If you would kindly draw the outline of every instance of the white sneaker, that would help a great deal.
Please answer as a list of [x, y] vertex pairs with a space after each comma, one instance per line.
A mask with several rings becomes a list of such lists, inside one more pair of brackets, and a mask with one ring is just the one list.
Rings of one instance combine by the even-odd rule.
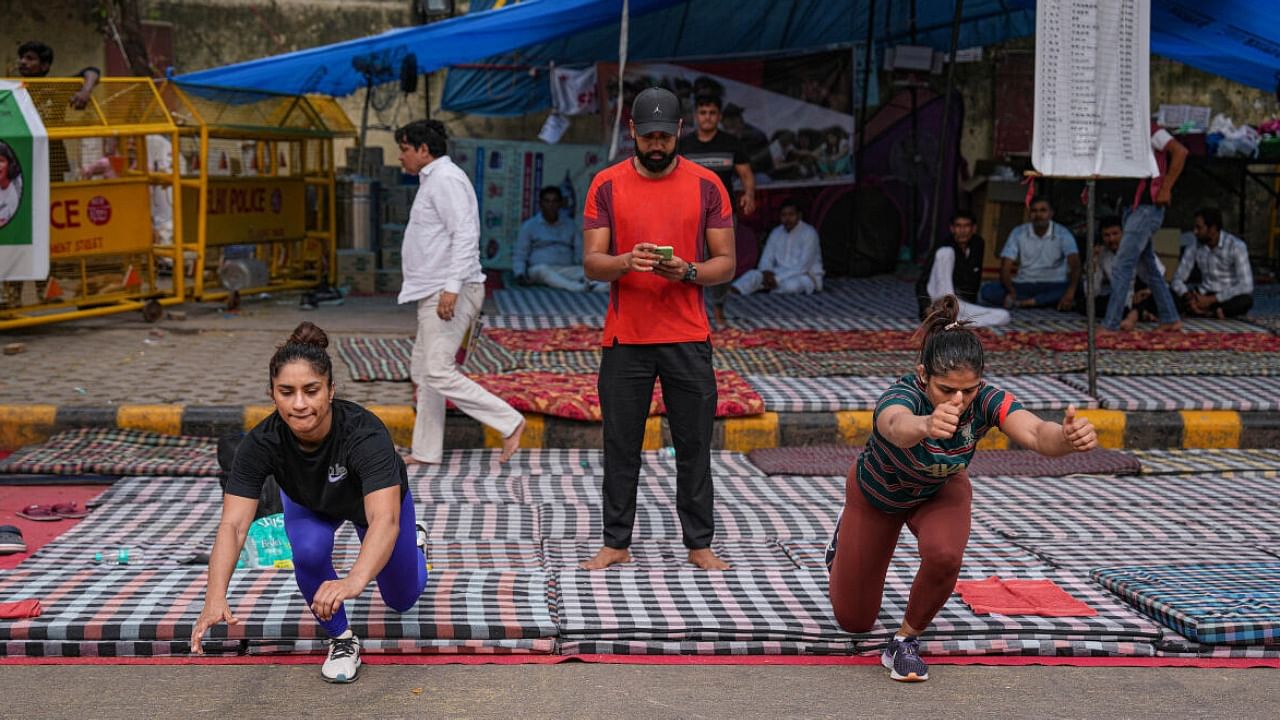
[[348, 631], [348, 636], [344, 638], [334, 638], [330, 640], [330, 647], [328, 656], [322, 667], [322, 678], [328, 682], [335, 683], [347, 683], [354, 682], [357, 678], [361, 664], [360, 657], [360, 642], [358, 637]]
[[426, 525], [419, 523], [417, 526], [417, 546], [422, 552], [422, 561], [429, 565], [431, 564], [431, 560], [426, 555]]

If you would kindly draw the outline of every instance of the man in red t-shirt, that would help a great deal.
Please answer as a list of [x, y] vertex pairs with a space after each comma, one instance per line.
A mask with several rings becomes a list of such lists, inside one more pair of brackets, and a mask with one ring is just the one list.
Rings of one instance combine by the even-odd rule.
[[677, 508], [690, 563], [707, 570], [729, 568], [711, 549], [714, 524], [710, 453], [717, 397], [703, 287], [730, 282], [735, 272], [732, 204], [718, 176], [697, 164], [677, 157], [676, 148], [682, 124], [679, 100], [666, 89], [650, 88], [640, 93], [633, 102], [631, 126], [636, 155], [601, 171], [592, 182], [583, 211], [585, 274], [589, 279], [611, 283], [598, 385], [604, 424], [603, 548], [581, 567], [596, 570], [628, 561], [645, 428], [655, 379], [660, 377], [677, 464]]

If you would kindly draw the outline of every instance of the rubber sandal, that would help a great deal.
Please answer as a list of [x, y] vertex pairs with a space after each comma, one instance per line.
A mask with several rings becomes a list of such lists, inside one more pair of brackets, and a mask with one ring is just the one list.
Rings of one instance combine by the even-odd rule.
[[42, 505], [31, 505], [15, 513], [19, 516], [29, 520], [44, 522], [51, 521], [57, 521], [63, 519], [50, 506]]
[[59, 503], [54, 505], [49, 509], [60, 518], [69, 519], [81, 519], [87, 517], [88, 511], [80, 508], [75, 502], [70, 502], [66, 503]]

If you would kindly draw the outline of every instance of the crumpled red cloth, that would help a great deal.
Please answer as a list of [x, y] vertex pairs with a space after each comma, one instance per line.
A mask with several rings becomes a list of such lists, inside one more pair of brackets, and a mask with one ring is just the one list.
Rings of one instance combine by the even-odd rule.
[[1096, 616], [1098, 611], [1069, 594], [1051, 580], [1003, 579], [997, 576], [991, 576], [983, 581], [957, 581], [956, 591], [975, 614], [1032, 615], [1051, 617]]
[[38, 617], [42, 612], [42, 608], [38, 599], [30, 599], [20, 601], [0, 603], [0, 619], [21, 619]]

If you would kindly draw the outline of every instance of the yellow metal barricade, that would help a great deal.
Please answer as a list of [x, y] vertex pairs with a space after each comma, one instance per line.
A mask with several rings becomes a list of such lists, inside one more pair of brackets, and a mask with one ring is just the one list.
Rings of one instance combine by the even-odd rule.
[[0, 294], [0, 330], [141, 309], [150, 321], [158, 319], [162, 306], [181, 302], [185, 290], [181, 273], [174, 273], [171, 280], [159, 277], [158, 257], [176, 258], [182, 235], [182, 218], [174, 213], [171, 224], [153, 225], [153, 209], [174, 197], [180, 181], [177, 166], [164, 158], [178, 143], [177, 130], [150, 78], [101, 78], [93, 93], [90, 104], [81, 111], [72, 107], [69, 100], [82, 87], [82, 79], [15, 79], [27, 89], [48, 133], [50, 182], [50, 275], [44, 282], [4, 282]]
[[[331, 99], [322, 112], [311, 99], [301, 96], [165, 82], [159, 90], [179, 130], [183, 172], [181, 214], [188, 229], [184, 249], [186, 273], [190, 274], [189, 296], [196, 300], [222, 299], [234, 292], [251, 293], [313, 287], [336, 278], [334, 138], [351, 133], [350, 122]], [[339, 117], [326, 120], [335, 109]]]

